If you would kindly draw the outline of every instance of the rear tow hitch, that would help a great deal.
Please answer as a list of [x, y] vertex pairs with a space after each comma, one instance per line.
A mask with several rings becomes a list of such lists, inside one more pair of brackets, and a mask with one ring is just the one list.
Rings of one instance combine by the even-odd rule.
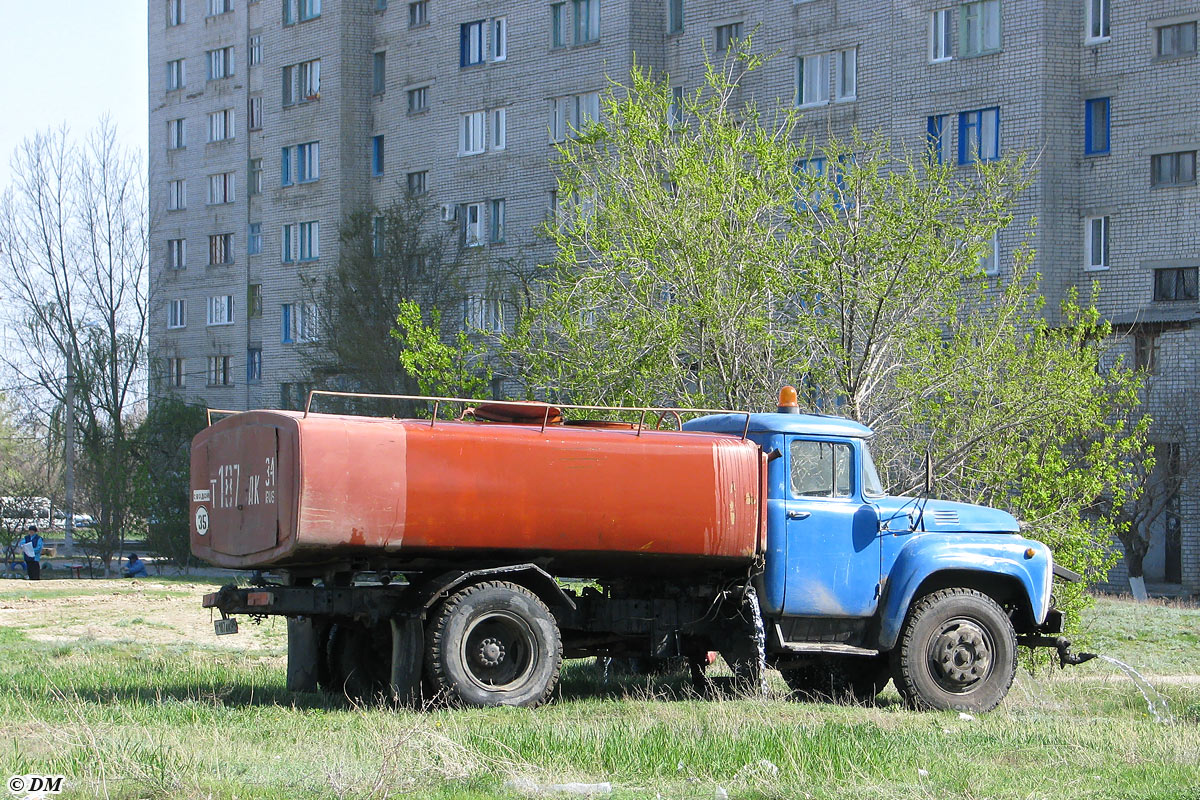
[[1055, 637], [1040, 635], [1019, 636], [1019, 644], [1031, 647], [1052, 647], [1057, 650], [1061, 669], [1068, 665], [1076, 665], [1084, 663], [1097, 657], [1097, 654], [1085, 652], [1075, 653], [1071, 651], [1071, 641], [1061, 636]]

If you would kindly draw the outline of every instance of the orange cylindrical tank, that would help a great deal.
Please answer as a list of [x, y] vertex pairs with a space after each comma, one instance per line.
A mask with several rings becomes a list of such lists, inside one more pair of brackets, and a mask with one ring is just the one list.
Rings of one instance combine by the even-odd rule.
[[360, 557], [401, 570], [406, 563], [535, 561], [563, 576], [596, 577], [641, 573], [668, 568], [699, 570], [747, 564], [760, 549], [764, 522], [764, 462], [758, 445], [735, 436], [700, 432], [658, 431], [579, 425], [408, 420], [255, 410], [225, 418], [195, 436], [192, 452], [192, 550], [200, 558], [223, 567], [246, 568], [316, 565], [337, 557]]

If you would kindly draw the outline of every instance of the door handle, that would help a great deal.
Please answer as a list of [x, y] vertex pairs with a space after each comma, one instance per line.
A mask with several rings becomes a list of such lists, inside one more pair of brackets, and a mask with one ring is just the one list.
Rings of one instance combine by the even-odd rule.
[[791, 510], [787, 512], [787, 518], [793, 520], [802, 520], [811, 516], [811, 512], [805, 511]]

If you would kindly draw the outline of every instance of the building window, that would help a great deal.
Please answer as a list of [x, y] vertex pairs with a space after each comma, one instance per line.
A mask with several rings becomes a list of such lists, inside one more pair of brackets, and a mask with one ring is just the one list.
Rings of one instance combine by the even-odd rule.
[[233, 109], [224, 109], [209, 114], [209, 142], [215, 142], [228, 140], [234, 138], [234, 114]]
[[682, 33], [684, 29], [684, 0], [667, 0], [667, 29], [668, 35]]
[[281, 260], [287, 264], [296, 261], [312, 261], [319, 258], [319, 224], [316, 220], [297, 224], [287, 224], [282, 227], [281, 250]]
[[384, 174], [384, 135], [377, 135], [372, 137], [371, 150], [371, 165], [372, 175], [378, 177]]
[[566, 46], [568, 37], [566, 6], [564, 2], [552, 3], [550, 7], [551, 13], [551, 46], [557, 48]]
[[261, 254], [262, 246], [261, 222], [255, 222], [248, 225], [247, 248], [247, 255], [257, 255]]
[[413, 195], [417, 195], [424, 194], [426, 190], [426, 171], [409, 172], [406, 177], [407, 187], [408, 192]]
[[1110, 218], [1105, 216], [1085, 218], [1085, 270], [1098, 270], [1107, 269], [1109, 265], [1109, 250]]
[[588, 124], [598, 120], [600, 116], [600, 92], [590, 92], [583, 94], [550, 99], [550, 108], [549, 128], [552, 142], [560, 142], [576, 132], [584, 130]]
[[386, 51], [380, 51], [373, 54], [372, 89], [374, 94], [384, 94], [386, 86]]
[[167, 120], [167, 150], [173, 150], [182, 149], [186, 147], [186, 128], [184, 119]]
[[320, 314], [319, 307], [314, 303], [306, 302], [298, 305], [298, 325], [297, 332], [299, 341], [306, 342], [314, 342], [319, 338], [320, 326]]
[[1085, 0], [1086, 4], [1087, 26], [1087, 38], [1089, 42], [1104, 41], [1110, 39], [1110, 0]]
[[248, 41], [248, 62], [250, 66], [260, 65], [262, 60], [262, 52], [261, 35], [251, 35]]
[[235, 202], [235, 173], [230, 172], [208, 175], [208, 205], [215, 205]]
[[490, 201], [490, 218], [489, 241], [493, 244], [499, 244], [505, 242], [506, 214], [506, 201], [503, 199], [494, 199]]
[[208, 301], [207, 326], [229, 325], [233, 323], [233, 296], [229, 295], [209, 296]]
[[217, 80], [232, 76], [234, 72], [234, 63], [233, 46], [207, 51], [208, 80]]
[[227, 386], [231, 385], [230, 372], [231, 356], [208, 356], [208, 386]]
[[574, 19], [574, 44], [581, 44], [596, 41], [600, 38], [600, 0], [572, 0]]
[[1196, 150], [1179, 152], [1151, 155], [1151, 185], [1157, 187], [1191, 184], [1195, 182], [1196, 174], [1195, 170]]
[[959, 113], [958, 148], [958, 164], [964, 164], [999, 159], [1000, 147], [1000, 119], [998, 107]]
[[460, 24], [460, 68], [482, 64], [485, 59], [486, 20]]
[[1085, 154], [1091, 155], [1108, 154], [1110, 147], [1110, 98], [1094, 98], [1085, 101]]
[[931, 158], [935, 163], [942, 164], [949, 162], [949, 115], [932, 115], [927, 118], [927, 145]]
[[1158, 301], [1189, 301], [1193, 302], [1197, 300], [1197, 267], [1154, 269], [1154, 291], [1153, 300]]
[[248, 318], [260, 318], [263, 312], [262, 291], [262, 283], [248, 284], [247, 295], [247, 314]]
[[715, 52], [722, 53], [727, 51], [741, 39], [742, 24], [738, 22], [715, 27]]
[[493, 61], [504, 61], [507, 57], [507, 19], [503, 17], [492, 19], [491, 28], [492, 37], [491, 40], [491, 57]]
[[428, 87], [420, 87], [408, 90], [407, 95], [409, 113], [418, 113], [427, 110], [428, 106]]
[[263, 171], [261, 158], [254, 158], [249, 160], [249, 165], [248, 169], [249, 177], [249, 182], [248, 193], [251, 195], [258, 195], [262, 193], [262, 185]]
[[289, 303], [281, 305], [281, 343], [290, 343], [294, 341], [293, 336], [293, 312], [294, 304]]
[[247, 370], [246, 379], [248, 383], [257, 383], [261, 382], [262, 376], [262, 347], [253, 347], [247, 349]]
[[282, 93], [284, 107], [313, 101], [319, 99], [320, 93], [320, 58], [283, 67], [283, 88]]
[[496, 333], [503, 331], [503, 321], [502, 306], [499, 299], [472, 295], [464, 298], [464, 326], [469, 330], [490, 333]]
[[683, 117], [684, 89], [682, 86], [675, 86], [671, 88], [671, 98], [668, 106], [667, 117], [668, 126], [673, 129], [677, 127], [682, 123]]
[[263, 126], [263, 104], [261, 95], [248, 98], [248, 129], [251, 131], [261, 130]]
[[551, 143], [565, 141], [568, 131], [568, 125], [567, 121], [570, 97], [552, 98], [550, 104], [549, 130]]
[[483, 153], [485, 146], [485, 127], [486, 113], [481, 111], [462, 114], [460, 129], [459, 156]]
[[829, 53], [805, 56], [797, 58], [797, 105], [802, 107], [826, 103], [829, 99], [829, 77], [831, 58]]
[[953, 56], [952, 43], [952, 29], [953, 9], [941, 9], [932, 12], [930, 19], [930, 47], [929, 56], [931, 62], [937, 63], [951, 60]]
[[1134, 368], [1144, 370], [1148, 373], [1153, 374], [1157, 372], [1159, 349], [1158, 333], [1144, 331], [1134, 334]]
[[169, 182], [168, 201], [168, 210], [182, 210], [186, 209], [186, 179], [178, 179]]
[[167, 359], [167, 382], [170, 387], [180, 388], [185, 386], [185, 360], [181, 358], [172, 357]]
[[854, 100], [856, 96], [857, 79], [856, 48], [850, 48], [839, 51], [834, 54], [835, 59], [834, 63], [836, 67], [835, 74], [836, 100], [841, 101], [847, 101]]
[[504, 150], [506, 147], [506, 125], [507, 111], [504, 107], [492, 110], [491, 146], [493, 150]]
[[319, 142], [309, 142], [281, 149], [281, 186], [289, 186], [295, 183], [307, 183], [316, 181], [320, 178], [319, 155]]
[[463, 206], [464, 218], [464, 239], [463, 244], [468, 247], [479, 246], [483, 244], [483, 203], [470, 203]]
[[233, 263], [233, 234], [229, 233], [209, 235], [209, 266], [227, 265]]
[[428, 4], [427, 0], [420, 0], [417, 2], [411, 2], [408, 7], [409, 15], [409, 27], [412, 28], [423, 26], [428, 24]]
[[385, 12], [388, 8], [388, 0], [375, 0], [375, 10], [381, 12]]
[[178, 329], [186, 327], [186, 299], [174, 299], [169, 301], [167, 327], [169, 329]]
[[1001, 15], [1000, 0], [981, 0], [960, 5], [960, 52], [965, 56], [977, 56], [999, 51], [1001, 47]]
[[186, 239], [171, 239], [167, 241], [167, 269], [180, 270], [185, 269], [186, 265]]
[[208, 0], [208, 16], [215, 16], [231, 12], [233, 8], [232, 0]]
[[283, 25], [292, 25], [299, 21], [306, 21], [320, 16], [321, 10], [321, 0], [283, 0]]
[[185, 12], [185, 0], [167, 0], [167, 26], [172, 27], [180, 25], [186, 21]]
[[385, 253], [386, 247], [386, 218], [381, 216], [375, 216], [372, 220], [372, 256], [379, 257]]
[[1156, 53], [1159, 58], [1172, 58], [1197, 55], [1196, 21], [1178, 24], [1165, 26], [1156, 28]]
[[993, 277], [999, 275], [998, 233], [993, 233], [991, 237], [984, 245], [980, 252], [979, 265], [980, 269], [985, 276]]
[[166, 68], [167, 72], [166, 81], [166, 88], [168, 91], [181, 89], [186, 85], [185, 62], [183, 59], [167, 61]]

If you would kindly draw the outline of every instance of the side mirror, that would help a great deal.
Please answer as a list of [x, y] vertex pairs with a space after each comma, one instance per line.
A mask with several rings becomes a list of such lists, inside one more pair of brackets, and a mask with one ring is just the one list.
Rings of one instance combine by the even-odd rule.
[[925, 473], [924, 480], [924, 495], [932, 495], [934, 478], [933, 475], [933, 464], [931, 451], [927, 449], [924, 456], [924, 469]]

